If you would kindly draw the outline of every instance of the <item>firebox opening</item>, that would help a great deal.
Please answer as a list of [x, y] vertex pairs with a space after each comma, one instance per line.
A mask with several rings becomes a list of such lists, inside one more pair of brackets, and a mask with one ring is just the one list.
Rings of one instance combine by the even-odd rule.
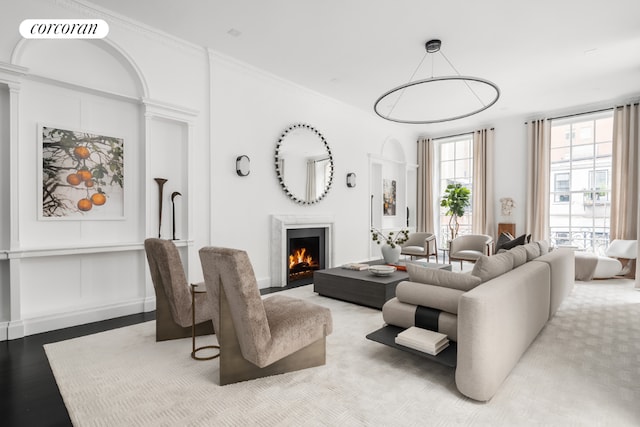
[[324, 228], [317, 229], [298, 229], [288, 230], [288, 239], [287, 280], [288, 285], [294, 283], [297, 285], [302, 284], [308, 284], [313, 282], [313, 272], [317, 270], [325, 268], [324, 251]]

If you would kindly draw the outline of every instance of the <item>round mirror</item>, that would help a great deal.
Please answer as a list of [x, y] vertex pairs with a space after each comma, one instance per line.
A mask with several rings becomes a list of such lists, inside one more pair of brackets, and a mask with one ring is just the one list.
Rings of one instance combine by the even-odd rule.
[[279, 138], [275, 153], [275, 165], [278, 179], [285, 193], [294, 201], [301, 204], [315, 204], [325, 197], [331, 186], [333, 179], [333, 159], [329, 146], [321, 133], [311, 126], [306, 124], [296, 124], [287, 128]]

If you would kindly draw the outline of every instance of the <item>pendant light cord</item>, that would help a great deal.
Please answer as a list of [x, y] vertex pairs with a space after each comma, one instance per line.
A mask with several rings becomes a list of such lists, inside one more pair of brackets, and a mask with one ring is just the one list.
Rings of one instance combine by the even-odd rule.
[[[486, 106], [486, 105], [478, 95], [472, 88], [469, 84], [467, 80], [463, 80], [464, 83], [474, 96], [475, 96], [482, 106]], [[455, 72], [458, 76], [461, 76], [457, 69], [454, 66], [444, 54], [441, 50], [439, 52], [442, 56]], [[433, 74], [432, 72], [432, 76], [433, 78]]]

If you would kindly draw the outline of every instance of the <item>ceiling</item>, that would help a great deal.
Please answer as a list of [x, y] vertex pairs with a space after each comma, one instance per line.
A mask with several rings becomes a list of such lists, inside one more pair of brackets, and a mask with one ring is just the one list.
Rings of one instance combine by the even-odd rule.
[[[373, 104], [382, 93], [407, 81], [425, 54], [424, 42], [435, 37], [442, 40], [442, 51], [460, 74], [488, 79], [499, 86], [501, 94], [496, 104], [482, 113], [467, 118], [435, 125], [410, 125], [419, 133], [436, 134], [452, 130], [469, 130], [472, 126], [487, 125], [504, 116], [523, 116], [528, 118], [582, 109], [612, 101], [621, 102], [640, 96], [640, 0], [541, 0], [526, 2], [507, 0], [464, 1], [394, 0], [90, 0], [95, 4], [199, 45], [205, 46], [373, 114]], [[456, 74], [439, 54], [430, 54], [414, 79]], [[428, 105], [447, 103], [447, 97], [436, 96]]]

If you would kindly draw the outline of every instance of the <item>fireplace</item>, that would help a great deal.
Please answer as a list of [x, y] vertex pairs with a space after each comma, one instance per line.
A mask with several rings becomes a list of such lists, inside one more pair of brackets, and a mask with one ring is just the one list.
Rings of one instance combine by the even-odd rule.
[[[289, 215], [272, 215], [271, 220], [271, 233], [272, 239], [270, 247], [271, 248], [270, 267], [270, 283], [268, 286], [274, 287], [285, 286], [289, 283], [288, 277], [289, 269], [289, 257], [290, 253], [289, 238], [290, 231], [295, 233], [310, 229], [322, 230], [321, 235], [322, 243], [323, 247], [318, 249], [319, 268], [331, 268], [333, 265], [333, 235], [334, 219], [333, 215], [319, 214], [321, 215], [307, 214], [291, 214]], [[300, 237], [304, 238], [309, 236], [303, 234], [293, 237]]]
[[287, 252], [288, 256], [284, 261], [286, 266], [287, 285], [294, 284], [299, 285], [313, 283], [313, 271], [325, 268], [325, 228], [306, 228], [296, 229], [287, 229]]

